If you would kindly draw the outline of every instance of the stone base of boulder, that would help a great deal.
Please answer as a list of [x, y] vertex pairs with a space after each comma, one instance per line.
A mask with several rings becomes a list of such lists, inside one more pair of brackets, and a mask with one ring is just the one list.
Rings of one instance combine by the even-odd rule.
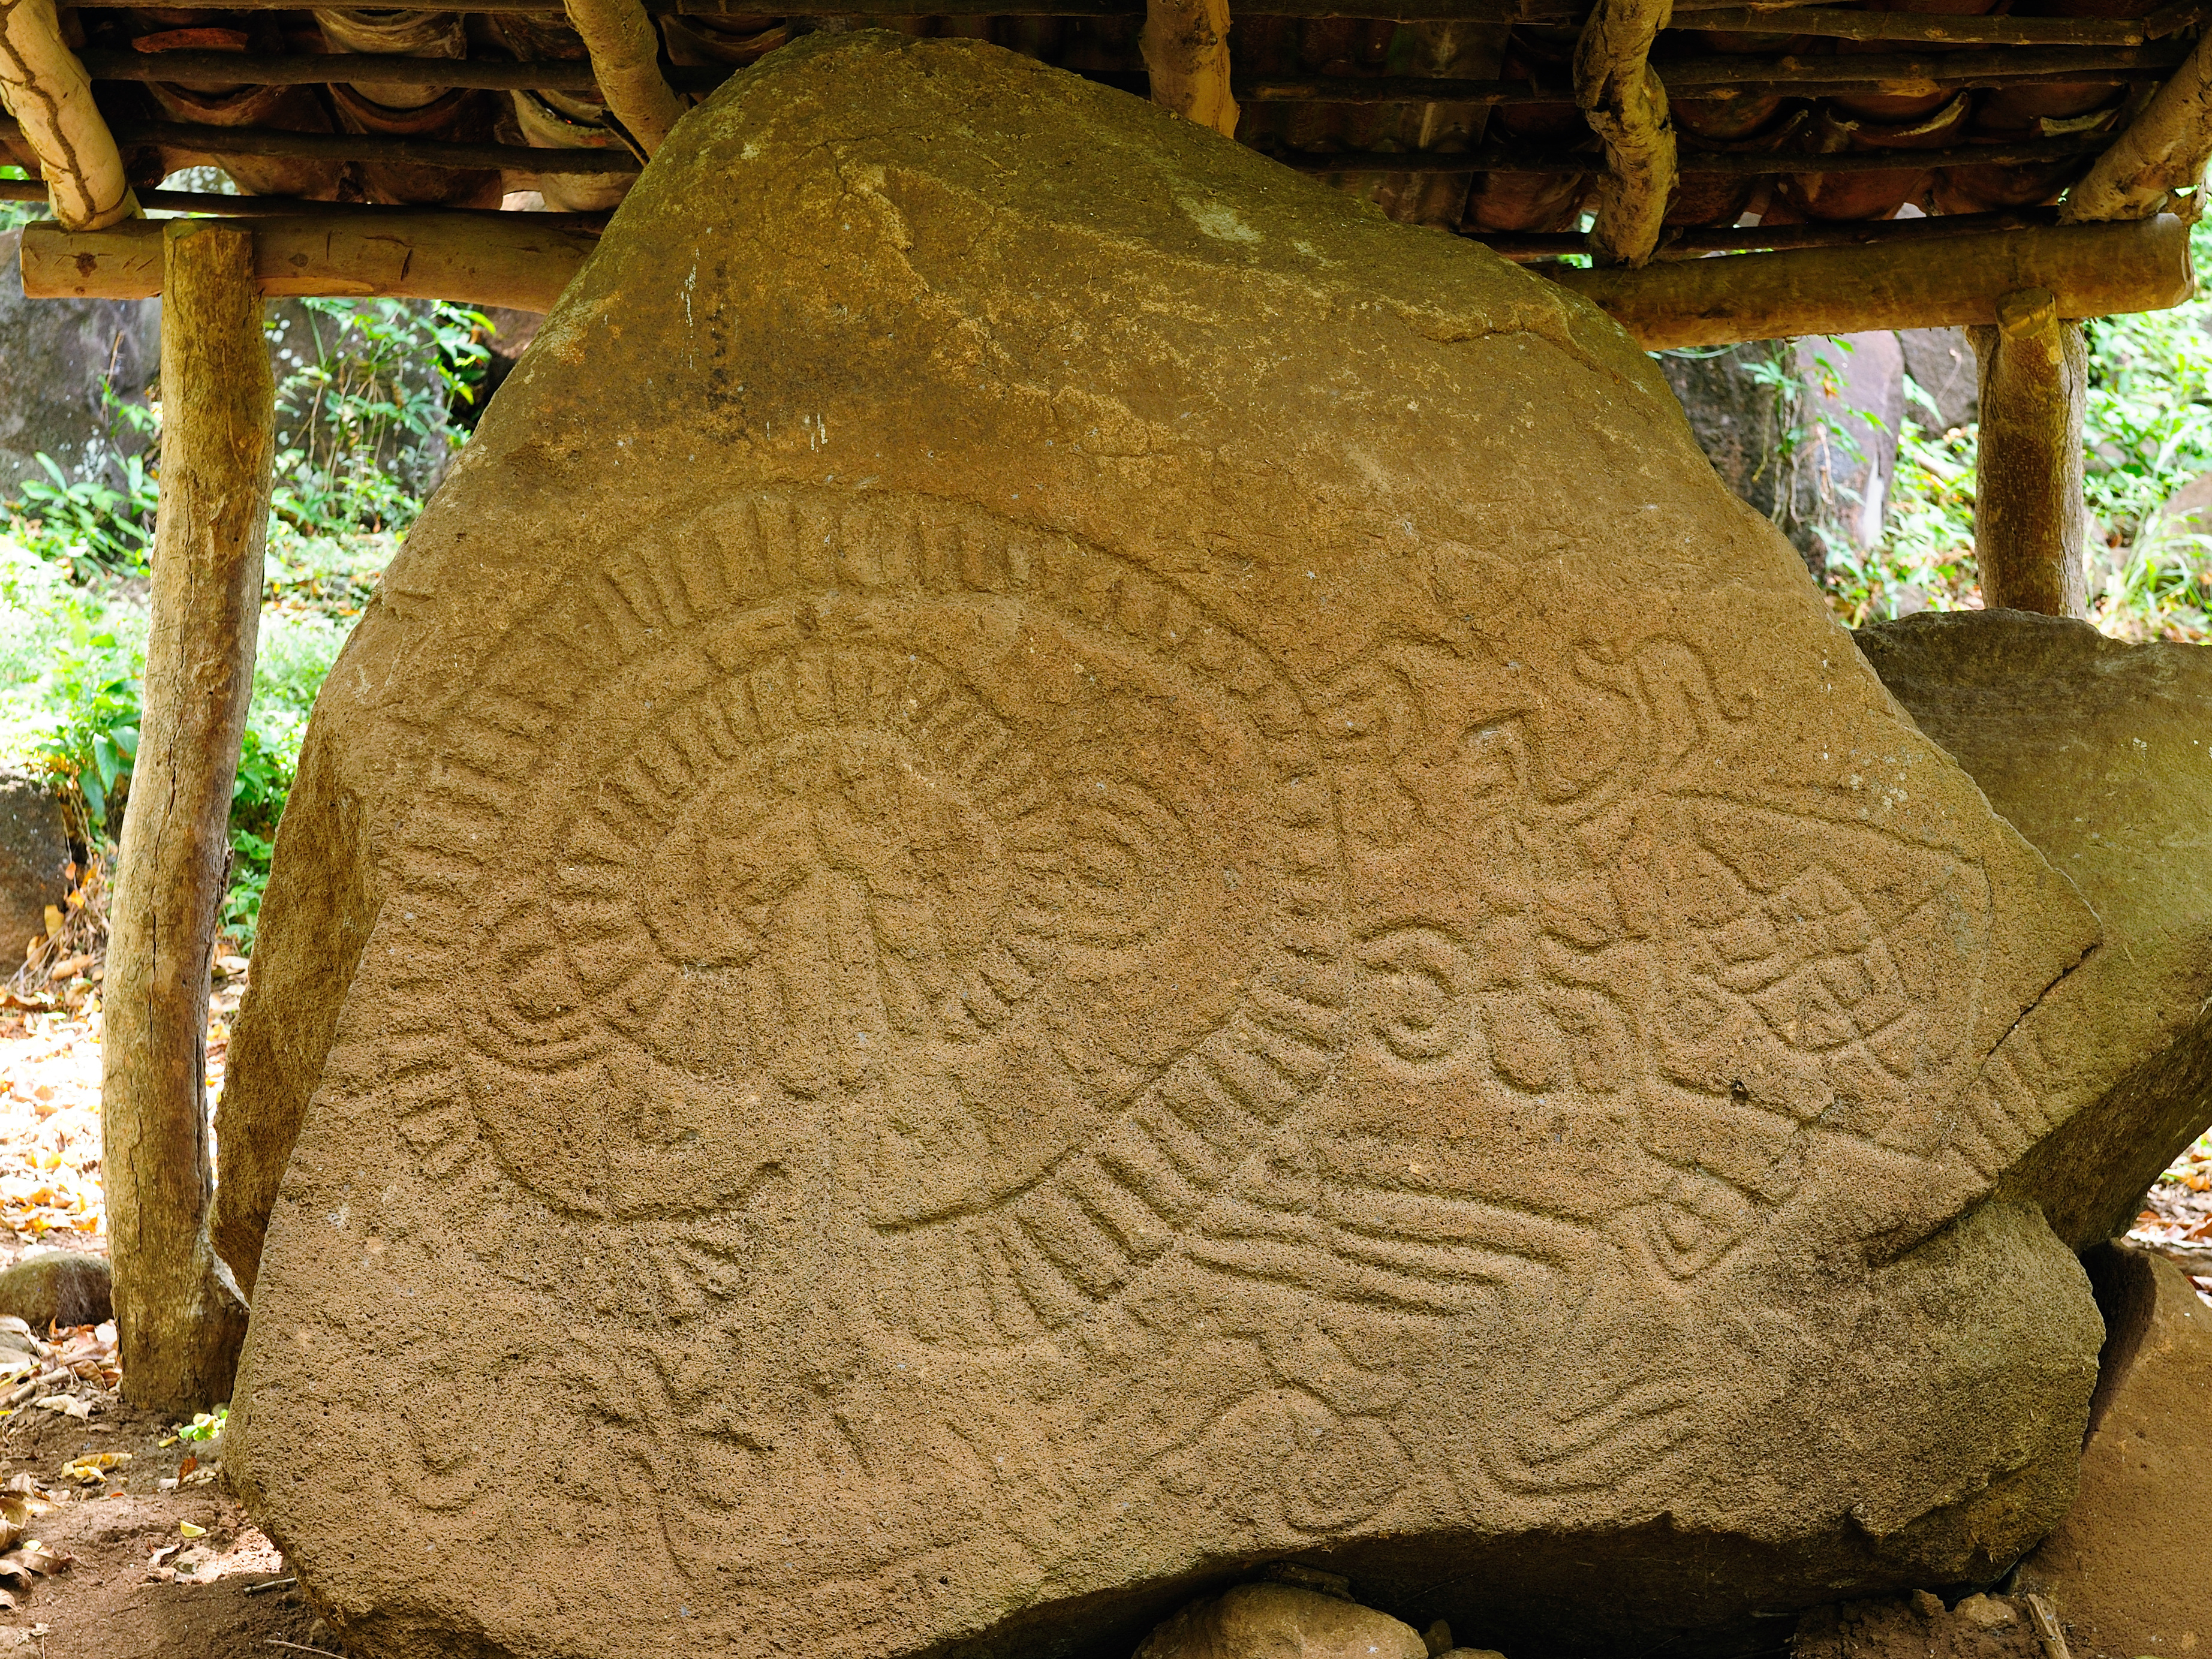
[[2074, 1659], [2118, 1659], [2212, 1651], [2212, 1596], [2205, 1575], [2212, 1557], [2212, 1516], [2192, 1497], [2212, 1463], [2212, 1311], [2172, 1262], [2122, 1244], [2093, 1250], [2087, 1261], [2109, 1325], [2102, 1370], [2082, 1460], [2080, 1497], [2060, 1526], [2020, 1567], [2018, 1584], [2048, 1597], [2058, 1611]]

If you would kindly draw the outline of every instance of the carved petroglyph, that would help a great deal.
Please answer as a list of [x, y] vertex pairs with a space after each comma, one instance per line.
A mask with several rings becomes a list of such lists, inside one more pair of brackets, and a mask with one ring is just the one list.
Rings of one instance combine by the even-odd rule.
[[[523, 637], [447, 724], [435, 796], [414, 833], [431, 886], [474, 872], [494, 961], [458, 1064], [396, 1020], [378, 1080], [426, 1177], [468, 1187], [483, 1251], [508, 1276], [588, 1279], [701, 1334], [847, 1270], [867, 1290], [847, 1312], [945, 1358], [1020, 1346], [1121, 1310], [1139, 1332], [1189, 1316], [1252, 1329], [1262, 1358], [1189, 1431], [1124, 1459], [1126, 1480], [1170, 1492], [1229, 1437], [1283, 1442], [1258, 1502], [1294, 1529], [1326, 1532], [1378, 1514], [1410, 1479], [1397, 1373], [1364, 1370], [1300, 1305], [1382, 1323], [1377, 1349], [1407, 1341], [1411, 1321], [1474, 1322], [1517, 1351], [1570, 1356], [1589, 1331], [1553, 1323], [1606, 1278], [1684, 1283], [1711, 1272], [1799, 1187], [1804, 1134], [1844, 1132], [1921, 1153], [1975, 987], [1930, 975], [1938, 950], [1986, 925], [1971, 862], [1849, 823], [1711, 793], [1701, 775], [1733, 720], [1693, 653], [1661, 640], [1615, 661], [1585, 650], [1563, 690], [1519, 662], [1394, 650], [1306, 690], [1176, 591], [1092, 549], [886, 501], [830, 516], [802, 495], [719, 512], [719, 577], [693, 551], [621, 566], [562, 634]], [[1652, 1475], [1694, 1435], [1695, 1374], [1658, 1360], [1588, 1399], [1490, 1388], [1479, 1463], [1456, 1477], [1496, 1493], [1556, 1494]], [[816, 1429], [756, 1421], [767, 1376], [748, 1362], [726, 1387], [676, 1402], [653, 1340], [604, 1410], [636, 1419], [640, 1446], [699, 1431], [749, 1472], [794, 1436], [879, 1458], [854, 1421], [793, 1405]], [[1389, 889], [1393, 860], [1432, 858], [1439, 836], [1480, 846], [1466, 890], [1410, 916]], [[599, 785], [581, 799], [538, 799], [528, 775], [551, 757]], [[1407, 1161], [1402, 1147], [1443, 1126], [1468, 1155]], [[823, 547], [842, 586], [805, 568]]]
[[[480, 1138], [508, 1175], [556, 1206], [614, 1219], [638, 1190], [688, 1228], [648, 1252], [686, 1309], [737, 1293], [746, 1233], [716, 1219], [819, 1135], [863, 1209], [878, 1316], [954, 1347], [1023, 1341], [1097, 1312], [1161, 1262], [1437, 1316], [1583, 1271], [1607, 1220], [1565, 1203], [1546, 1145], [1608, 1164], [1656, 1268], [1678, 1279], [1708, 1271], [1795, 1188], [1808, 1125], [1929, 1155], [1978, 989], [1972, 974], [1934, 970], [1987, 922], [1972, 863], [1854, 824], [1703, 793], [1699, 771], [1732, 719], [1694, 653], [1662, 639], [1616, 660], [1584, 650], [1563, 689], [1522, 665], [1391, 651], [1307, 693], [1176, 592], [1102, 554], [972, 517], [949, 532], [890, 502], [832, 520], [802, 496], [721, 514], [720, 562], [640, 556], [612, 572], [568, 640], [522, 641], [523, 655], [617, 650], [576, 706], [554, 709], [494, 690], [456, 713], [441, 766], [450, 804], [425, 815], [443, 857], [495, 860], [497, 994], [475, 1013], [474, 1125], [448, 1086], [403, 1128], [439, 1175]], [[1342, 1096], [1419, 1099], [1516, 1152], [1438, 1184], [1369, 1170]], [[1471, 837], [1484, 851], [1455, 915], [1378, 925], [1366, 888], [1438, 835]], [[532, 744], [605, 781], [589, 800], [539, 802], [470, 768], [499, 732], [514, 776]], [[557, 684], [547, 664], [515, 660], [494, 683]], [[826, 557], [848, 586], [810, 591], [806, 561]]]

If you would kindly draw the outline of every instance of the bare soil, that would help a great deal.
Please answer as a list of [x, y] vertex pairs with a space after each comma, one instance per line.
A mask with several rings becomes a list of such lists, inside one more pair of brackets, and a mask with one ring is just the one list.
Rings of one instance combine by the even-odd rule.
[[[16, 1647], [46, 1659], [273, 1659], [290, 1650], [272, 1641], [334, 1651], [313, 1614], [291, 1589], [254, 1589], [284, 1577], [278, 1553], [222, 1489], [219, 1439], [198, 1443], [176, 1439], [175, 1425], [109, 1398], [84, 1421], [43, 1411], [21, 1413], [0, 1428], [5, 1475], [29, 1474], [46, 1510], [32, 1522], [33, 1536], [68, 1560], [59, 1571], [17, 1591], [18, 1610], [0, 1612], [0, 1654]], [[97, 1482], [82, 1486], [63, 1476], [63, 1467], [89, 1454], [113, 1451], [131, 1456]], [[213, 1478], [178, 1485], [186, 1457]]]

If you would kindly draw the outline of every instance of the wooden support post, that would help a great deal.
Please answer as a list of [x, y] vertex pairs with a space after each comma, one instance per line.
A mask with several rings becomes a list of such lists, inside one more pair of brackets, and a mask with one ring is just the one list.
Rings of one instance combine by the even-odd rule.
[[0, 103], [15, 116], [40, 163], [56, 219], [69, 228], [98, 229], [136, 216], [139, 210], [127, 181], [116, 142], [97, 106], [85, 70], [62, 38], [54, 0], [0, 0]]
[[125, 816], [105, 981], [102, 1157], [125, 1395], [135, 1405], [171, 1413], [202, 1410], [228, 1397], [246, 1327], [246, 1305], [207, 1235], [214, 1180], [204, 1072], [211, 955], [229, 856], [228, 816], [255, 659], [273, 451], [273, 385], [264, 341], [250, 229], [233, 222], [173, 221], [167, 228], [161, 368], [164, 422], [141, 737]]
[[2083, 439], [2087, 359], [2081, 325], [2062, 319], [2053, 295], [2044, 289], [2007, 293], [1996, 303], [1996, 324], [1969, 331], [1979, 363], [1980, 418], [1977, 472], [1976, 550], [1985, 605], [2079, 618], [2087, 616]]
[[1598, 180], [1589, 247], [1598, 264], [1639, 267], [1649, 262], [1659, 241], [1666, 210], [1677, 182], [1677, 146], [1665, 87], [1647, 60], [1656, 33], [1669, 23], [1672, 0], [1598, 0], [1577, 42], [1573, 64], [1576, 101], [1606, 150], [1607, 169]]
[[663, 77], [659, 64], [659, 35], [638, 0], [565, 0], [568, 20], [584, 40], [605, 105], [648, 158], [656, 152], [683, 114], [683, 106]]
[[1150, 0], [1139, 45], [1149, 73], [1152, 100], [1178, 115], [1233, 138], [1241, 112], [1231, 92], [1228, 41], [1230, 14], [1227, 0]]

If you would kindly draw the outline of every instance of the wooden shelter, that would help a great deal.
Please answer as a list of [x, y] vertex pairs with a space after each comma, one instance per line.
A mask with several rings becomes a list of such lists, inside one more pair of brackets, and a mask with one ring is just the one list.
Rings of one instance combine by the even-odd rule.
[[[176, 9], [112, 0], [0, 0], [0, 148], [35, 180], [0, 189], [52, 208], [21, 240], [24, 286], [31, 296], [168, 297], [155, 647], [141, 762], [206, 787], [133, 793], [109, 1000], [149, 1029], [110, 1020], [108, 1127], [119, 1304], [132, 1392], [150, 1404], [200, 1405], [226, 1389], [236, 1322], [207, 1316], [235, 1298], [205, 1243], [206, 1119], [193, 1103], [225, 813], [251, 669], [268, 460], [269, 392], [236, 366], [259, 359], [253, 295], [408, 295], [546, 311], [587, 255], [609, 213], [692, 100], [801, 33], [864, 27], [982, 39], [1138, 94], [1373, 202], [1393, 218], [1471, 239], [1588, 296], [1650, 348], [1895, 327], [1972, 325], [1983, 365], [1979, 560], [1990, 604], [2081, 614], [2082, 318], [2174, 306], [2193, 292], [2187, 234], [2212, 137], [2212, 0], [1854, 0], [1809, 6], [1778, 0], [1273, 0], [1237, 15], [1221, 0], [980, 0], [915, 16], [912, 0], [839, 0], [833, 15], [741, 14], [705, 0], [483, 0], [457, 12], [422, 0], [320, 10], [276, 0]], [[222, 167], [242, 195], [163, 191], [161, 180], [198, 163]], [[173, 823], [141, 825], [158, 798]]]

